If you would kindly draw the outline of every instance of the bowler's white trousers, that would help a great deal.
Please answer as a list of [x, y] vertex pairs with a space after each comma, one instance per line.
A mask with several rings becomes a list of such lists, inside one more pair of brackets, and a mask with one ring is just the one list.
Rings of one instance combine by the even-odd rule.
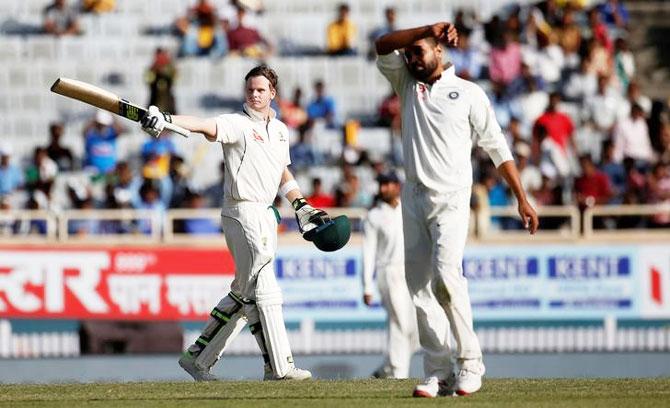
[[456, 359], [481, 359], [482, 355], [479, 342], [473, 329], [473, 322], [467, 281], [462, 272], [463, 255], [469, 227], [470, 205], [470, 188], [448, 193], [437, 193], [415, 183], [408, 182], [403, 186], [402, 203], [406, 279], [409, 291], [416, 309], [420, 343], [425, 352], [424, 367], [426, 376], [448, 377], [452, 371], [448, 331], [449, 326], [456, 341]]
[[388, 354], [382, 370], [392, 378], [400, 379], [408, 378], [411, 358], [418, 345], [418, 335], [415, 309], [408, 291], [405, 280], [404, 265], [392, 265], [377, 271], [378, 288], [381, 298], [382, 305], [386, 309], [388, 318]]

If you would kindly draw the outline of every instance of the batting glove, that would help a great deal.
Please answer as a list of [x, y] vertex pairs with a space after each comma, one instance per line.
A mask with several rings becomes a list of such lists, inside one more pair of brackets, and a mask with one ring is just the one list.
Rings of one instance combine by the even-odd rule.
[[300, 232], [303, 234], [323, 224], [330, 222], [330, 216], [325, 211], [315, 208], [308, 204], [304, 198], [297, 198], [292, 203], [295, 213], [296, 219], [299, 225]]
[[141, 121], [142, 129], [146, 132], [154, 137], [158, 138], [165, 127], [167, 123], [171, 123], [171, 117], [169, 113], [165, 112], [161, 112], [156, 106], [152, 105], [149, 108], [147, 113]]

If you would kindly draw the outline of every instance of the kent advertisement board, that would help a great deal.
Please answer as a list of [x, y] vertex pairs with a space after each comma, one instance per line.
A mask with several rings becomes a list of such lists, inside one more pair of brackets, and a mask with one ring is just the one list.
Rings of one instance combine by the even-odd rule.
[[[117, 320], [204, 320], [213, 306], [227, 293], [234, 276], [234, 263], [227, 249], [125, 247], [109, 249], [97, 247], [24, 248], [0, 247], [0, 318], [112, 319]], [[462, 271], [467, 278], [475, 319], [507, 320], [562, 319], [599, 319], [609, 316], [620, 318], [670, 318], [670, 253], [664, 246], [604, 245], [577, 246], [569, 245], [534, 246], [472, 245], [466, 249]], [[285, 318], [291, 322], [309, 318], [319, 321], [380, 321], [386, 317], [380, 306], [369, 308], [362, 303], [361, 248], [352, 244], [334, 253], [323, 253], [308, 245], [280, 246], [275, 265], [275, 272], [283, 292]]]

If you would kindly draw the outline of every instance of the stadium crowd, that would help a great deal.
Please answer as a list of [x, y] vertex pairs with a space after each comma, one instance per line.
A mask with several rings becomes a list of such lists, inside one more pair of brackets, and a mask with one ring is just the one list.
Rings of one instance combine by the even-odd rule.
[[[487, 90], [496, 116], [507, 137], [521, 172], [522, 182], [536, 206], [575, 204], [582, 209], [599, 204], [670, 203], [670, 126], [667, 101], [653, 101], [643, 94], [636, 79], [635, 58], [627, 43], [629, 16], [623, 2], [608, 0], [596, 4], [582, 0], [545, 0], [529, 6], [506, 7], [487, 21], [481, 21], [474, 10], [458, 10], [453, 21], [460, 35], [459, 47], [448, 49], [447, 63], [453, 64], [459, 76], [479, 83]], [[148, 138], [135, 157], [118, 157], [116, 143], [125, 130], [110, 114], [99, 110], [83, 133], [84, 157], [77, 157], [59, 141], [67, 123], [54, 123], [49, 127], [50, 144], [36, 147], [32, 158], [12, 157], [11, 143], [0, 146], [0, 194], [3, 208], [10, 206], [6, 197], [18, 190], [25, 192], [25, 209], [55, 209], [51, 199], [54, 181], [60, 172], [86, 171], [91, 182], [67, 185], [70, 208], [126, 208], [153, 209], [218, 207], [221, 201], [221, 182], [195, 190], [189, 183], [189, 162], [179, 156], [169, 136], [158, 139]], [[280, 117], [298, 135], [291, 148], [292, 166], [299, 172], [314, 166], [340, 165], [342, 177], [332, 191], [324, 190], [321, 179], [312, 179], [310, 202], [317, 207], [369, 207], [374, 199], [374, 186], [366, 187], [378, 175], [402, 161], [398, 139], [401, 128], [398, 97], [391, 92], [367, 118], [339, 118], [337, 106], [348, 102], [329, 96], [326, 82], [315, 81], [310, 101], [304, 102], [301, 87], [280, 95], [274, 103]], [[178, 76], [179, 58], [242, 56], [261, 60], [268, 55], [285, 52], [262, 37], [254, 24], [254, 16], [264, 11], [260, 1], [233, 1], [222, 9], [206, 0], [201, 0], [176, 19], [172, 30], [181, 40], [177, 50], [157, 49], [144, 77], [151, 93], [149, 103], [174, 113], [178, 104], [171, 90]], [[349, 6], [344, 2], [334, 10], [334, 19], [324, 30], [328, 42], [325, 50], [304, 50], [305, 55], [356, 56], [373, 60], [372, 41], [396, 27], [396, 9], [387, 7], [380, 25], [362, 37], [349, 15]], [[102, 13], [114, 10], [114, 1], [83, 1], [78, 8], [64, 0], [56, 0], [44, 10], [44, 32], [53, 35], [86, 35], [77, 24], [78, 12]], [[472, 154], [476, 182], [473, 206], [505, 206], [514, 204], [509, 191], [486, 156], [476, 149]], [[358, 125], [387, 127], [395, 143], [386, 157], [374, 157], [350, 143]], [[313, 134], [323, 128], [342, 129], [344, 147], [341, 157], [332, 157], [312, 145]], [[103, 228], [144, 230], [142, 225], [100, 225], [93, 222], [72, 226], [73, 232], [100, 232]], [[218, 232], [218, 226], [198, 219], [179, 227], [186, 232]], [[650, 219], [638, 219], [632, 224], [656, 227], [670, 227], [670, 216], [661, 214]], [[499, 228], [518, 228], [518, 224], [501, 222]]]

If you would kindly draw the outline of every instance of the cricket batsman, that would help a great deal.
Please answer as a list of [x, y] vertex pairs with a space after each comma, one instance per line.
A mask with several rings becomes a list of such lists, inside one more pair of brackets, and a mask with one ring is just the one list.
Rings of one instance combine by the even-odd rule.
[[388, 318], [388, 348], [385, 362], [373, 375], [378, 378], [392, 378], [401, 379], [408, 378], [411, 358], [418, 345], [418, 335], [415, 309], [409, 294], [405, 278], [403, 232], [400, 196], [401, 186], [400, 181], [395, 173], [389, 172], [378, 177], [379, 188], [378, 201], [374, 207], [369, 210], [363, 225], [364, 236], [363, 251], [363, 302], [371, 307], [373, 298], [372, 284], [375, 273], [382, 305], [386, 309]]
[[[401, 99], [402, 139], [406, 180], [401, 193], [405, 254], [406, 281], [416, 310], [421, 345], [425, 352], [424, 368], [426, 380], [414, 388], [414, 397], [435, 397], [439, 395], [466, 395], [480, 390], [485, 369], [480, 345], [474, 330], [467, 281], [462, 272], [463, 253], [468, 233], [472, 182], [471, 151], [474, 139], [486, 151], [518, 200], [518, 213], [530, 233], [534, 234], [538, 227], [538, 219], [523, 190], [513, 158], [487, 97], [479, 86], [456, 76], [453, 66], [443, 66], [442, 42], [454, 47], [458, 41], [458, 35], [453, 25], [445, 22], [388, 33], [376, 40], [377, 66]], [[445, 313], [456, 342], [456, 363], [453, 367], [446, 331], [434, 326], [434, 322], [441, 322]], [[432, 300], [431, 293], [438, 300], [439, 308]]]
[[200, 118], [189, 116], [172, 116], [151, 105], [148, 115], [142, 120], [143, 130], [157, 138], [168, 121], [193, 132], [202, 133], [207, 140], [221, 144], [225, 166], [222, 226], [228, 247], [234, 259], [236, 269], [230, 292], [214, 307], [202, 333], [180, 358], [179, 365], [197, 381], [208, 381], [216, 379], [210, 370], [226, 347], [247, 322], [260, 348], [264, 361], [264, 380], [303, 380], [311, 378], [311, 372], [295, 367], [283, 318], [281, 292], [275, 277], [274, 266], [279, 215], [272, 203], [278, 192], [292, 203], [300, 229], [304, 234], [331, 221], [326, 213], [307, 204], [294, 177], [287, 167], [290, 163], [289, 152], [289, 133], [285, 124], [278, 120], [269, 102], [276, 96], [278, 77], [271, 68], [262, 65], [254, 68], [245, 76], [245, 103], [241, 112], [221, 115], [213, 118]]

